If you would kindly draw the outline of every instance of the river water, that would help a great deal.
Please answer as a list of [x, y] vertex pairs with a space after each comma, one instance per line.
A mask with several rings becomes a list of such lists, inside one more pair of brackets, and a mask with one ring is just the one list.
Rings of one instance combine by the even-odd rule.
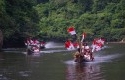
[[0, 80], [125, 80], [125, 44], [121, 43], [112, 43], [106, 44], [102, 50], [94, 53], [95, 59], [93, 62], [88, 62], [80, 64], [78, 63], [73, 62], [73, 52], [75, 51], [67, 51], [62, 44], [49, 43], [45, 46], [48, 48], [42, 50], [40, 54], [32, 55], [28, 55], [24, 54], [26, 53], [24, 49], [5, 49], [5, 51], [4, 52], [0, 52]]

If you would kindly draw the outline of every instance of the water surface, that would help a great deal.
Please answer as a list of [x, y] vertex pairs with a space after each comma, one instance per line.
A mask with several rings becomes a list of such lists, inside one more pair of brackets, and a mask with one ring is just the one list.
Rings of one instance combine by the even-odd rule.
[[73, 54], [71, 54], [75, 51], [67, 51], [62, 44], [57, 44], [51, 43], [47, 45], [47, 49], [42, 50], [40, 54], [34, 55], [26, 55], [25, 52], [26, 54], [25, 50], [19, 49], [5, 50], [5, 52], [1, 52], [0, 55], [0, 80], [125, 80], [124, 73], [125, 75], [125, 44], [120, 43], [112, 44], [106, 44], [104, 48], [101, 51], [97, 52], [94, 53], [95, 59], [93, 62], [88, 62], [80, 64], [73, 62]]

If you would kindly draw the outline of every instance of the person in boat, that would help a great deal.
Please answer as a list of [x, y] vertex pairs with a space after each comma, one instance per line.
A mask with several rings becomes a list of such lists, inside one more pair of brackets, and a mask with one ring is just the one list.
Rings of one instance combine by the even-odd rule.
[[27, 46], [34, 44], [33, 43], [33, 41], [31, 37], [30, 37], [26, 39], [25, 44]]
[[32, 49], [34, 53], [36, 53], [40, 52], [39, 48], [36, 44], [36, 46], [33, 46]]
[[93, 61], [94, 59], [93, 54], [90, 47], [89, 47], [87, 43], [85, 43], [80, 47], [82, 48], [78, 48], [76, 52], [74, 54], [74, 61], [77, 62], [89, 61]]
[[39, 43], [38, 39], [34, 38], [33, 41], [33, 45], [34, 45], [38, 47], [40, 47], [40, 41]]
[[74, 62], [77, 62], [79, 57], [83, 57], [82, 56], [80, 53], [80, 48], [78, 48], [76, 52], [74, 54]]
[[26, 50], [28, 54], [31, 54], [35, 52], [39, 52], [40, 51], [39, 48], [39, 44], [38, 40], [34, 38], [33, 40], [30, 36], [29, 39], [28, 37], [26, 41], [25, 42], [26, 47], [27, 45], [27, 49]]
[[92, 61], [93, 61], [94, 58], [93, 55], [91, 48], [89, 47], [87, 43], [82, 44], [84, 45], [82, 48], [83, 53], [84, 57]]
[[31, 37], [28, 37], [25, 42], [25, 47], [26, 45], [27, 49], [31, 49], [31, 45], [33, 44], [33, 41]]

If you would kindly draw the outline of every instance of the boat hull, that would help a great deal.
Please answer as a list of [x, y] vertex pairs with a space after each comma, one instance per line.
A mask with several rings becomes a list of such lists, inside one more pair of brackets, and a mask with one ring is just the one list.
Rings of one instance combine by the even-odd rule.
[[88, 62], [92, 62], [93, 60], [93, 59], [82, 56], [79, 57], [74, 60], [74, 61], [79, 63]]
[[[30, 45], [27, 47], [27, 54], [29, 55], [37, 53], [37, 55], [40, 51], [40, 48], [38, 46]], [[37, 49], [36, 50], [36, 48], [37, 48]]]

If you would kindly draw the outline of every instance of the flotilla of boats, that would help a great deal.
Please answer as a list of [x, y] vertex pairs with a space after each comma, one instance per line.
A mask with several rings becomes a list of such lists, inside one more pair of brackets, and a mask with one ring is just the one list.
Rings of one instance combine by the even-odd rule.
[[[86, 33], [83, 33], [82, 36], [78, 37], [76, 33], [74, 27], [73, 28], [72, 26], [67, 29], [67, 30], [70, 35], [71, 33], [72, 38], [73, 38], [72, 40], [68, 39], [65, 43], [65, 48], [70, 51], [72, 50], [76, 50], [76, 51], [73, 56], [74, 58], [74, 62], [82, 63], [83, 62], [89, 62], [94, 60], [94, 58], [93, 54], [96, 50], [97, 51], [101, 50], [104, 45], [105, 41], [103, 38], [96, 38], [92, 41], [92, 45], [90, 47], [87, 43], [86, 41], [85, 43]], [[42, 41], [43, 42], [41, 42], [36, 39], [32, 39], [30, 36], [25, 42], [26, 47], [27, 45], [27, 51], [26, 49], [28, 55], [33, 54], [38, 54], [40, 53], [40, 49], [46, 48], [45, 47], [46, 43]]]

